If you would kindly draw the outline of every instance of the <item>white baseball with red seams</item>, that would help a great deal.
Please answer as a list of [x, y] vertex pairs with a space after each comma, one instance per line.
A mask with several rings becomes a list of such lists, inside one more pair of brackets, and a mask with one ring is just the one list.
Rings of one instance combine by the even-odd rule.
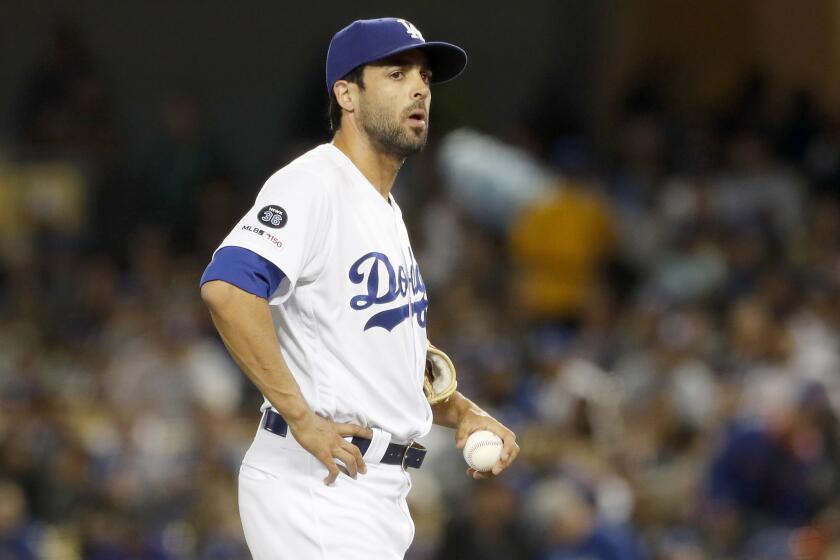
[[467, 440], [463, 452], [465, 460], [470, 467], [478, 471], [483, 472], [490, 471], [495, 464], [499, 461], [503, 447], [503, 442], [499, 436], [487, 430], [479, 430], [471, 434]]

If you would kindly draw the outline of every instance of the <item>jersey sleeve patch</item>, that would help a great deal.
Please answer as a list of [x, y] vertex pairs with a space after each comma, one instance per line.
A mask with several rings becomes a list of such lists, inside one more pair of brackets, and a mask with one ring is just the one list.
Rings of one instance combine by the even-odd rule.
[[270, 228], [279, 229], [284, 227], [288, 220], [288, 214], [282, 207], [275, 205], [270, 205], [264, 207], [258, 211], [257, 217], [260, 223], [265, 226]]
[[333, 237], [332, 230], [333, 224], [331, 207], [332, 201], [320, 176], [298, 166], [290, 166], [276, 173], [264, 184], [252, 206], [223, 241], [219, 247], [235, 246], [247, 249], [266, 259], [284, 272], [280, 290], [287, 298], [300, 281], [307, 281], [318, 276], [326, 265], [329, 252], [327, 248]]

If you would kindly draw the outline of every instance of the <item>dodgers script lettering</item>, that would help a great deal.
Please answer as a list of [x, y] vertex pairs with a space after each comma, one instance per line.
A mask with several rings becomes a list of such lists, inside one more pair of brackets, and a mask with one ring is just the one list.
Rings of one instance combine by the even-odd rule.
[[367, 289], [366, 293], [354, 296], [350, 301], [351, 308], [355, 310], [364, 310], [374, 306], [385, 305], [407, 297], [410, 301], [404, 305], [378, 312], [365, 323], [364, 331], [377, 326], [390, 331], [412, 315], [415, 317], [419, 326], [425, 327], [428, 303], [425, 286], [421, 277], [419, 268], [412, 256], [410, 271], [401, 266], [395, 269], [387, 255], [377, 252], [370, 252], [361, 257], [350, 266], [349, 278], [352, 283], [362, 285]]

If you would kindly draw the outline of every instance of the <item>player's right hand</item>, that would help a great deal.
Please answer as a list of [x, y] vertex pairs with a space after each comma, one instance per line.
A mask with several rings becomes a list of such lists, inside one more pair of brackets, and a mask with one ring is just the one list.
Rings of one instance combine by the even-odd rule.
[[341, 460], [346, 467], [349, 475], [353, 478], [357, 478], [357, 473], [366, 473], [366, 468], [363, 457], [358, 447], [345, 440], [344, 436], [355, 436], [372, 439], [373, 434], [371, 429], [352, 424], [346, 424], [336, 423], [310, 412], [301, 420], [289, 426], [297, 442], [328, 468], [329, 474], [324, 480], [325, 484], [330, 485], [336, 480], [340, 472], [335, 460]]

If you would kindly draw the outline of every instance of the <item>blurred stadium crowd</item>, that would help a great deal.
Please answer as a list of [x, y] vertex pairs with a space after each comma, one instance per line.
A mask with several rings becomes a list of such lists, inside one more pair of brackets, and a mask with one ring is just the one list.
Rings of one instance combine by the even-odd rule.
[[[756, 74], [726, 106], [679, 112], [652, 80], [628, 91], [615, 126], [598, 142], [546, 92], [503, 140], [461, 128], [443, 136], [405, 169], [394, 192], [406, 215], [430, 296], [430, 339], [450, 354], [458, 367], [462, 390], [517, 432], [523, 453], [516, 467], [498, 479], [480, 484], [466, 478], [450, 432], [433, 429], [427, 466], [416, 472], [410, 501], [417, 529], [409, 560], [811, 560], [840, 560], [840, 128], [806, 93], [783, 90]], [[258, 420], [259, 396], [228, 358], [198, 297], [198, 279], [214, 248], [250, 203], [259, 185], [238, 185], [205, 128], [201, 107], [189, 96], [172, 96], [161, 108], [160, 136], [129, 167], [110, 92], [74, 36], [59, 34], [23, 92], [10, 158], [0, 166], [0, 559], [247, 559], [236, 509], [236, 473]]]

